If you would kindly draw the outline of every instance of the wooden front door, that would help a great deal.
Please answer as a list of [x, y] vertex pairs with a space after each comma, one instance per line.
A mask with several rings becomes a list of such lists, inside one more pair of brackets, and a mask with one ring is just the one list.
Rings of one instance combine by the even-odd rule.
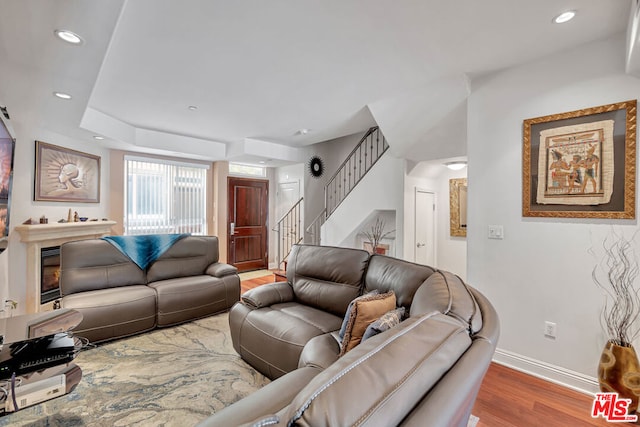
[[228, 177], [228, 220], [227, 229], [229, 234], [228, 245], [228, 262], [236, 267], [240, 271], [247, 271], [268, 268], [268, 254], [267, 250], [268, 240], [267, 224], [268, 204], [268, 181], [243, 178]]

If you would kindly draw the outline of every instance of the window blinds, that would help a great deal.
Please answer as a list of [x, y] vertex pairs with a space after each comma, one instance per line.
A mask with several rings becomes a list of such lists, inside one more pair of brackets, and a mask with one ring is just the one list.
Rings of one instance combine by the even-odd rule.
[[208, 166], [204, 165], [131, 157], [125, 157], [125, 174], [126, 184], [124, 226], [125, 235], [177, 233], [189, 233], [197, 235], [207, 235], [206, 220], [206, 178]]

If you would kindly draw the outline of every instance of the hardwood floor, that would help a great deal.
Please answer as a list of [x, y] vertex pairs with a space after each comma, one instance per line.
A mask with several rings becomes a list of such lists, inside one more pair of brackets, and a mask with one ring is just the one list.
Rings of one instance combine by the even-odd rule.
[[479, 420], [477, 427], [544, 427], [567, 426], [575, 427], [584, 426], [632, 426], [638, 424], [624, 423], [608, 423], [602, 418], [595, 419], [591, 417], [593, 398], [589, 395], [581, 393], [495, 363], [492, 363], [484, 379], [474, 406], [472, 412]]
[[[492, 363], [484, 379], [472, 411], [473, 415], [479, 417], [478, 427], [555, 427], [608, 426], [615, 425], [623, 427], [640, 425], [640, 423], [608, 423], [602, 418], [595, 419], [591, 417], [593, 397], [498, 364]], [[275, 281], [273, 276], [269, 276], [241, 281], [241, 292]]]
[[261, 285], [275, 282], [275, 277], [272, 273], [271, 275], [267, 275], [263, 277], [253, 278], [255, 279], [243, 280], [241, 282], [241, 294], [245, 293], [247, 290], [252, 289]]

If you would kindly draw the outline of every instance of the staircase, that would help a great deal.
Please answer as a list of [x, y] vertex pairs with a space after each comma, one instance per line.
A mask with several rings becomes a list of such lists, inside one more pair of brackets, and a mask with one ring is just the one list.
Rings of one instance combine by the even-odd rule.
[[276, 256], [277, 270], [282, 268], [285, 261], [291, 250], [292, 246], [302, 241], [303, 237], [301, 232], [302, 228], [302, 206], [303, 198], [300, 198], [287, 213], [284, 214], [278, 221], [275, 228], [272, 230], [276, 232], [277, 249]]
[[311, 244], [319, 245], [321, 228], [324, 223], [387, 150], [389, 146], [384, 136], [378, 127], [372, 127], [366, 133], [328, 182], [325, 187], [325, 207], [305, 230], [309, 235]]

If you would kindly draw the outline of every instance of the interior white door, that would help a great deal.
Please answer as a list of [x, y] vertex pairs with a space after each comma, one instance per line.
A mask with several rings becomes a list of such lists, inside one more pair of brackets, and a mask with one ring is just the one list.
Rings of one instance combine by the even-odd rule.
[[278, 220], [291, 209], [291, 207], [300, 199], [300, 185], [299, 181], [295, 181], [291, 182], [282, 182], [278, 183], [278, 186], [276, 198], [276, 217]]
[[426, 265], [435, 266], [435, 251], [436, 245], [435, 222], [435, 193], [417, 189], [415, 190], [415, 235], [414, 244], [415, 262]]

